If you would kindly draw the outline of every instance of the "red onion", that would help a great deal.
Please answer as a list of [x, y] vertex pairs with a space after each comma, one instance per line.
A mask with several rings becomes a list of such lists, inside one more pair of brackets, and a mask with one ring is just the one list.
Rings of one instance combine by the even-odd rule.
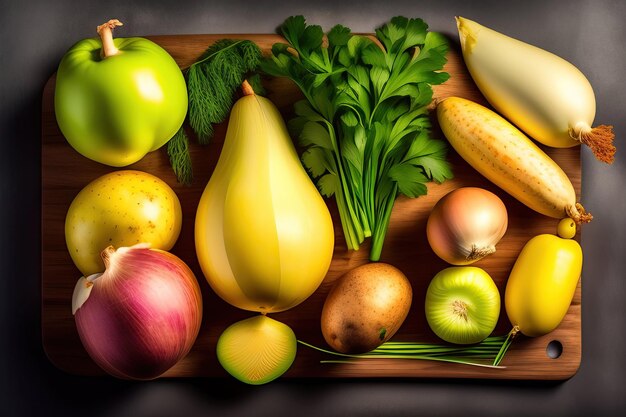
[[199, 285], [193, 273], [183, 261], [169, 252], [138, 245], [131, 247], [123, 247], [116, 250], [111, 246], [102, 252], [106, 270], [102, 273], [80, 278], [74, 290], [72, 308], [81, 342], [90, 356], [103, 370], [116, 377], [128, 379], [154, 379], [166, 372], [187, 354], [194, 343], [200, 328], [202, 317], [202, 299]]

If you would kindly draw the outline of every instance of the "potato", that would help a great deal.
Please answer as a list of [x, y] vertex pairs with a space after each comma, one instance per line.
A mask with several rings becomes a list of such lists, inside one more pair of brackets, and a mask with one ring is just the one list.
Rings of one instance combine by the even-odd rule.
[[145, 172], [133, 170], [119, 170], [103, 175], [89, 183], [75, 196], [67, 212], [65, 226], [66, 243], [72, 259], [77, 267], [85, 276], [104, 271], [104, 265], [100, 254], [108, 246], [119, 247], [145, 243], [156, 249], [169, 250], [174, 246], [180, 233], [182, 222], [182, 214], [180, 202], [176, 194], [168, 184], [154, 175]]
[[412, 288], [408, 279], [398, 268], [385, 263], [370, 263], [350, 270], [338, 279], [326, 298], [321, 315], [321, 326], [323, 335], [326, 341], [332, 348], [341, 353], [364, 353], [374, 349], [392, 337], [404, 321], [409, 311], [412, 300]]

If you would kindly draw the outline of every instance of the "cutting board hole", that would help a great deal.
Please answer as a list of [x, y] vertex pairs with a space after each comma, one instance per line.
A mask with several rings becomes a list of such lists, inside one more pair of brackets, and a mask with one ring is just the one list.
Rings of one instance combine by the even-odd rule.
[[562, 355], [563, 349], [562, 343], [556, 340], [552, 340], [554, 341], [549, 342], [546, 349], [546, 353], [548, 357], [552, 359], [556, 359], [560, 357]]

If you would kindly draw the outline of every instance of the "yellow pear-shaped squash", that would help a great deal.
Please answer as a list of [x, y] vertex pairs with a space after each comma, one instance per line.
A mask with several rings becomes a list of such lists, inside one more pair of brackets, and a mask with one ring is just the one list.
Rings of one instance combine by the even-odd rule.
[[216, 167], [201, 197], [197, 210], [195, 225], [195, 240], [197, 256], [202, 270], [208, 282], [216, 293], [227, 302], [241, 309], [262, 312], [277, 312], [291, 308], [308, 298], [318, 287], [324, 278], [330, 265], [334, 247], [333, 223], [327, 206], [300, 161], [280, 113], [270, 100], [256, 95], [244, 84], [245, 95], [236, 102], [232, 109], [223, 148]]

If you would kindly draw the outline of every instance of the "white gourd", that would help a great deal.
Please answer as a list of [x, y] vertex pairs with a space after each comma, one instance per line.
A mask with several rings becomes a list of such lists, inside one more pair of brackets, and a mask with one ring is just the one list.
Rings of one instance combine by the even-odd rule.
[[535, 140], [547, 146], [560, 148], [576, 146], [582, 143], [589, 146], [599, 160], [612, 164], [615, 151], [612, 126], [603, 125], [592, 128], [596, 110], [596, 100], [591, 84], [582, 72], [568, 61], [550, 52], [508, 36], [462, 17], [457, 17], [457, 24], [464, 61], [474, 81], [487, 100], [498, 112]]

